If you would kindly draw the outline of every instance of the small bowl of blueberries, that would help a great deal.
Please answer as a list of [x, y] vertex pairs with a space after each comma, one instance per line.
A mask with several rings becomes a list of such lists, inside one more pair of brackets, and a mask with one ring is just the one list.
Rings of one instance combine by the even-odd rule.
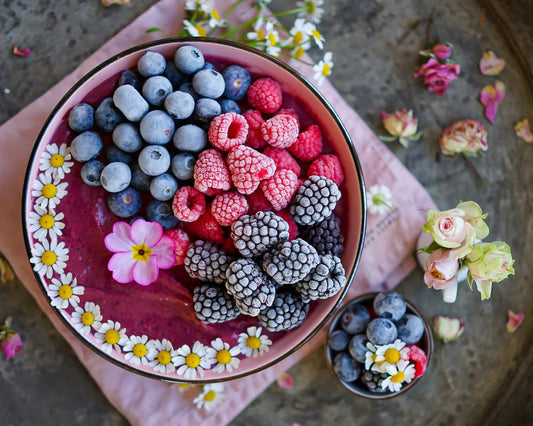
[[378, 400], [391, 398], [406, 392], [416, 384], [425, 373], [431, 359], [433, 344], [431, 329], [418, 309], [397, 292], [363, 294], [349, 301], [335, 314], [329, 327], [326, 348], [326, 358], [331, 371], [345, 388], [357, 395], [370, 399]]

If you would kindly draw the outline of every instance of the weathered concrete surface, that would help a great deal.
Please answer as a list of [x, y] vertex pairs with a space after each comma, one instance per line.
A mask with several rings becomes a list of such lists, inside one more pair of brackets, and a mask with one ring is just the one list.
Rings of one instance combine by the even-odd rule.
[[[233, 425], [326, 424], [524, 424], [533, 424], [532, 389], [533, 286], [532, 211], [533, 147], [516, 138], [511, 125], [526, 116], [533, 122], [532, 75], [533, 64], [532, 1], [460, 1], [328, 0], [321, 29], [327, 41], [326, 48], [334, 53], [335, 66], [332, 81], [343, 95], [377, 133], [383, 133], [378, 113], [404, 107], [414, 109], [425, 136], [408, 150], [391, 144], [393, 151], [430, 192], [441, 209], [454, 207], [458, 200], [474, 199], [489, 212], [490, 239], [509, 241], [516, 259], [516, 275], [495, 286], [491, 302], [482, 302], [464, 286], [460, 288], [459, 301], [452, 305], [443, 304], [439, 293], [424, 289], [421, 270], [414, 271], [398, 289], [419, 307], [429, 321], [438, 313], [462, 317], [467, 327], [459, 342], [446, 348], [446, 365], [455, 389], [449, 388], [443, 373], [439, 342], [430, 370], [418, 386], [402, 397], [378, 403], [356, 398], [338, 384], [328, 370], [321, 349], [290, 370], [295, 379], [295, 388], [283, 391], [275, 383], [234, 420]], [[103, 8], [98, 1], [5, 0], [0, 5], [0, 123], [8, 119], [76, 67], [79, 62], [156, 1], [132, 0], [132, 8]], [[87, 424], [120, 425], [127, 422], [108, 404], [77, 359], [21, 285], [15, 282], [0, 288], [0, 317], [12, 315], [26, 345], [22, 354], [9, 362], [0, 361], [0, 423], [9, 425], [44, 424]], [[433, 6], [438, 6], [435, 29], [440, 39], [453, 42], [457, 49], [456, 59], [462, 68], [461, 76], [442, 99], [425, 90], [421, 81], [410, 76], [418, 64], [417, 51], [424, 47], [424, 26], [417, 28], [398, 47], [396, 43], [414, 21], [430, 15]], [[463, 159], [434, 161], [438, 151], [437, 138], [454, 120], [476, 117], [488, 127], [490, 148], [485, 158], [473, 162], [490, 189], [486, 189]], [[507, 95], [493, 126], [484, 119], [478, 99], [479, 89], [495, 80], [477, 72], [477, 63], [484, 49], [491, 49], [507, 60], [507, 67], [498, 78], [507, 84]], [[526, 313], [524, 324], [512, 335], [505, 332], [507, 309]], [[13, 57], [10, 52], [13, 44], [33, 49], [29, 58]], [[273, 0], [272, 10], [285, 10], [287, 2]], [[483, 7], [487, 11], [484, 25], [478, 26]], [[5, 87], [12, 89], [9, 95], [2, 93]]]

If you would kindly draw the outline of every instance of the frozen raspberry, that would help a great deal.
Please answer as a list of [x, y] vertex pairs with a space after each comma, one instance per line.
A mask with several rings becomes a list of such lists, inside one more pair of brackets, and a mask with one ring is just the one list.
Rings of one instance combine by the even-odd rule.
[[316, 158], [321, 153], [323, 145], [322, 140], [322, 135], [320, 129], [317, 125], [310, 125], [304, 132], [300, 133], [297, 140], [289, 149], [289, 150], [294, 156], [302, 161], [310, 161]]
[[313, 161], [306, 172], [308, 177], [313, 175], [322, 176], [327, 178], [333, 181], [336, 185], [340, 185], [344, 179], [344, 175], [343, 170], [341, 163], [339, 159], [336, 155], [328, 154], [323, 154]]
[[298, 122], [293, 116], [282, 114], [278, 114], [269, 119], [262, 125], [261, 129], [262, 137], [269, 145], [280, 148], [287, 148], [294, 144], [298, 138], [299, 130]]
[[208, 133], [208, 137], [209, 141], [213, 147], [223, 151], [227, 151], [236, 146], [244, 144], [246, 140], [248, 132], [248, 124], [246, 119], [241, 115], [237, 114], [234, 112], [229, 112], [229, 113], [218, 115], [211, 121]]
[[276, 165], [272, 159], [247, 146], [241, 145], [232, 149], [229, 153], [226, 160], [229, 169], [231, 173], [231, 180], [239, 192], [243, 194], [250, 194], [256, 190], [259, 185], [260, 181], [272, 177], [276, 169]]
[[235, 192], [225, 192], [227, 193], [220, 194], [215, 197], [211, 205], [211, 211], [213, 216], [218, 223], [223, 226], [229, 226], [242, 216], [248, 212], [248, 202], [244, 196]]
[[427, 365], [427, 357], [423, 350], [417, 346], [413, 345], [408, 345], [409, 349], [408, 355], [410, 360], [415, 363], [415, 373], [414, 378], [420, 377], [425, 373]]
[[261, 188], [266, 197], [273, 207], [276, 212], [283, 209], [289, 205], [299, 186], [298, 182], [298, 178], [296, 174], [290, 170], [278, 170], [272, 177], [261, 182]]
[[278, 83], [270, 78], [261, 78], [252, 83], [252, 84], [248, 90], [247, 97], [249, 103], [251, 107], [265, 113], [274, 113], [280, 109], [282, 102], [282, 92]]
[[260, 211], [268, 211], [272, 210], [272, 206], [265, 196], [262, 190], [260, 188], [255, 191], [247, 196], [249, 207], [248, 214], [254, 214]]
[[223, 244], [225, 240], [223, 230], [213, 216], [209, 210], [207, 210], [206, 213], [194, 222], [185, 223], [185, 230], [201, 239], [206, 240], [213, 242], [217, 244]]
[[262, 116], [260, 111], [256, 110], [249, 110], [242, 115], [247, 121], [249, 127], [246, 141], [246, 145], [256, 149], [260, 149], [266, 145], [266, 142], [262, 139], [261, 128], [262, 124], [265, 122]]
[[300, 123], [298, 114], [296, 112], [293, 108], [283, 108], [279, 110], [278, 114], [282, 114], [289, 115], [296, 119], [297, 123], [298, 123], [298, 127], [300, 127]]
[[236, 248], [232, 239], [227, 237], [222, 246], [222, 249], [227, 253], [231, 255], [238, 255], [239, 253], [238, 249]]
[[186, 186], [179, 189], [174, 196], [172, 207], [174, 216], [184, 222], [193, 222], [195, 221], [206, 212], [206, 203], [205, 196], [195, 188], [188, 186]]
[[184, 230], [177, 228], [169, 230], [165, 231], [164, 234], [171, 238], [174, 242], [175, 246], [174, 252], [175, 256], [175, 265], [183, 265], [185, 257], [190, 244], [190, 240], [188, 234]]
[[285, 209], [280, 211], [276, 213], [277, 215], [278, 216], [285, 220], [289, 226], [289, 236], [288, 241], [291, 241], [295, 239], [299, 236], [299, 231], [298, 227], [296, 223], [290, 214], [289, 210]]
[[[209, 149], [200, 153], [194, 167], [194, 172], [193, 176], [194, 180], [194, 187], [201, 192], [207, 193], [208, 190], [229, 190], [231, 186], [231, 181], [228, 169], [227, 168], [220, 152], [214, 149]], [[214, 195], [212, 191], [211, 191], [209, 195]]]
[[293, 171], [299, 177], [301, 170], [300, 166], [298, 163], [291, 155], [287, 150], [280, 148], [276, 148], [271, 146], [267, 146], [263, 151], [263, 154], [273, 159], [276, 164], [276, 169], [281, 170], [285, 169]]

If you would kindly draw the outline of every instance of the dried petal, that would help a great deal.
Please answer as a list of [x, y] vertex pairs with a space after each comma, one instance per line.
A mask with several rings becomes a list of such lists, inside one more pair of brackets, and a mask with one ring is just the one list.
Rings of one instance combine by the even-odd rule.
[[131, 4], [130, 0], [101, 0], [101, 3], [105, 6], [107, 7], [114, 4], [119, 5], [126, 6], [130, 6]]
[[280, 388], [285, 389], [292, 389], [294, 386], [294, 381], [292, 375], [286, 372], [283, 372], [277, 379], [277, 383]]
[[520, 326], [523, 321], [525, 316], [523, 312], [514, 313], [513, 311], [509, 310], [508, 309], [507, 314], [508, 318], [506, 326], [506, 330], [508, 333], [512, 333], [516, 331], [516, 329]]
[[521, 138], [526, 142], [531, 143], [533, 142], [533, 134], [531, 130], [529, 122], [527, 118], [525, 118], [519, 122], [514, 125], [514, 128], [517, 136]]
[[12, 53], [16, 55], [26, 57], [30, 55], [31, 51], [29, 48], [22, 50], [16, 44], [13, 46], [13, 50]]
[[499, 74], [504, 68], [506, 63], [504, 59], [498, 57], [491, 51], [485, 51], [481, 60], [480, 59], [479, 67], [482, 74], [494, 76]]
[[480, 94], [480, 101], [485, 107], [485, 115], [488, 120], [493, 123], [497, 113], [498, 105], [502, 102], [505, 97], [505, 84], [500, 81], [495, 81], [494, 86], [488, 85], [483, 88]]
[[0, 282], [4, 284], [8, 283], [14, 279], [14, 275], [13, 271], [11, 267], [5, 258], [1, 257], [0, 258]]

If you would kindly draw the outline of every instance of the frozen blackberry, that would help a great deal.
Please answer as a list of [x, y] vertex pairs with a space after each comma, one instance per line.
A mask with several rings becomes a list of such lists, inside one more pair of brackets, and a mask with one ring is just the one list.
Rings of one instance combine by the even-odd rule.
[[339, 256], [343, 250], [344, 238], [340, 231], [340, 219], [332, 214], [332, 215], [311, 227], [305, 227], [301, 234], [301, 237], [315, 247], [319, 255], [332, 254], [330, 255]]
[[341, 197], [341, 192], [334, 182], [324, 177], [313, 175], [308, 178], [300, 187], [297, 192], [290, 208], [291, 215], [298, 224], [310, 226], [322, 221], [331, 215], [338, 201]]
[[266, 252], [272, 247], [284, 242], [289, 238], [289, 226], [286, 221], [272, 212], [259, 211], [254, 215], [245, 215], [231, 225], [231, 236], [235, 246], [244, 258], [254, 257]]
[[315, 268], [304, 278], [295, 284], [296, 289], [301, 293], [304, 301], [329, 298], [338, 293], [346, 283], [345, 271], [340, 259], [336, 256], [328, 255], [320, 256], [319, 261]]
[[383, 393], [387, 390], [382, 388], [382, 382], [388, 377], [387, 373], [382, 373], [371, 371], [365, 371], [361, 376], [362, 382], [367, 386], [370, 391], [378, 393]]
[[251, 316], [256, 316], [264, 309], [272, 305], [274, 301], [276, 290], [275, 286], [269, 278], [262, 272], [257, 264], [252, 259], [238, 259], [230, 264], [226, 271], [226, 288], [229, 294], [235, 298], [235, 303], [241, 312]]
[[301, 296], [296, 292], [288, 288], [284, 288], [278, 291], [271, 307], [266, 308], [259, 313], [258, 318], [261, 324], [267, 329], [272, 332], [289, 330], [301, 326], [306, 318], [309, 309], [309, 305], [303, 302]]
[[197, 240], [189, 246], [184, 262], [185, 269], [191, 278], [195, 278], [204, 281], [210, 281], [218, 283], [224, 283], [228, 266], [233, 260], [226, 252], [218, 247], [210, 241]]
[[224, 287], [210, 283], [197, 285], [194, 290], [193, 295], [193, 305], [197, 316], [202, 322], [207, 324], [214, 323], [219, 323], [232, 320], [237, 317], [240, 313], [232, 297], [228, 295]]

